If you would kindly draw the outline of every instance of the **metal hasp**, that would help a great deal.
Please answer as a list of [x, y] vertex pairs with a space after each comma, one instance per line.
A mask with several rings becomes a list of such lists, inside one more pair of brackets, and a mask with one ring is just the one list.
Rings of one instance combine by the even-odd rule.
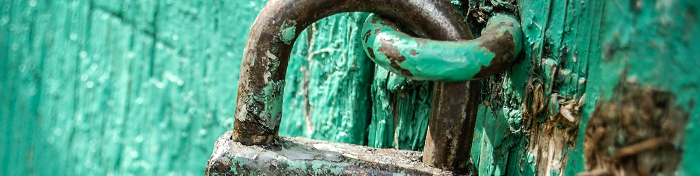
[[[397, 74], [419, 80], [452, 81], [467, 81], [487, 77], [502, 71], [510, 66], [520, 52], [522, 34], [518, 20], [512, 16], [500, 14], [491, 17], [480, 37], [474, 40], [442, 41], [413, 37], [399, 31], [397, 25], [372, 14], [364, 23], [363, 31], [365, 35], [363, 39], [366, 52], [375, 63]], [[438, 82], [434, 90], [434, 98], [428, 130], [426, 137], [423, 162], [445, 169], [456, 170], [464, 169], [469, 160], [474, 129], [478, 107], [479, 85], [475, 82]]]

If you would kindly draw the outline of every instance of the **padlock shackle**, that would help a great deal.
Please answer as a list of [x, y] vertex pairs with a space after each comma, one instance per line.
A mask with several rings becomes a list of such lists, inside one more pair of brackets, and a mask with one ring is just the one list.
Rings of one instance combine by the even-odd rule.
[[252, 27], [245, 49], [241, 66], [234, 126], [233, 140], [246, 145], [258, 145], [270, 143], [277, 135], [282, 114], [282, 101], [285, 76], [289, 58], [293, 45], [298, 36], [307, 26], [320, 19], [338, 13], [359, 11], [375, 13], [391, 19], [412, 30], [420, 36], [438, 40], [449, 40], [468, 39], [472, 38], [469, 28], [459, 13], [448, 0], [272, 0], [265, 6], [257, 17]]

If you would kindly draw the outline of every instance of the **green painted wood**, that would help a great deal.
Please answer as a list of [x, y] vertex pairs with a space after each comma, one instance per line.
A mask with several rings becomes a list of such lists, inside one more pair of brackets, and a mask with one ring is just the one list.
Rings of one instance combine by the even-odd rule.
[[[18, 162], [3, 162], [1, 173], [20, 175], [88, 175], [125, 174], [149, 175], [158, 174], [196, 174], [203, 171], [204, 163], [217, 136], [231, 128], [240, 59], [250, 25], [265, 1], [192, 1], [83, 1], [3, 2], [2, 29], [3, 60], [0, 64], [5, 71], [1, 72], [3, 99], [7, 103], [2, 105], [3, 132], [10, 134], [3, 136], [3, 161], [22, 161]], [[313, 87], [308, 101], [317, 108], [306, 116], [317, 128], [307, 137], [361, 144], [366, 143], [372, 104], [369, 98], [373, 66], [359, 46], [357, 30], [367, 14], [354, 13], [337, 15], [314, 25], [318, 31], [308, 37], [311, 45], [297, 44], [295, 59], [309, 61], [293, 62], [291, 67], [304, 65], [314, 79], [304, 79], [301, 75], [296, 81], [309, 81]], [[304, 131], [286, 124], [281, 133], [292, 136]], [[286, 116], [285, 123], [306, 122], [292, 116]], [[298, 72], [290, 72], [289, 80], [294, 80]], [[292, 105], [285, 113], [298, 113]], [[288, 91], [287, 97], [302, 91]], [[288, 104], [302, 99], [295, 96]], [[302, 84], [291, 84], [290, 90]], [[33, 169], [41, 165], [47, 168]], [[50, 66], [39, 68], [43, 63]], [[61, 165], [45, 163], [66, 163]]]
[[369, 146], [384, 148], [394, 148], [412, 150], [423, 150], [432, 101], [432, 83], [427, 81], [417, 81], [402, 77], [388, 71], [380, 66], [376, 66], [373, 80], [372, 91], [373, 104], [371, 117], [372, 119], [369, 127], [370, 135], [368, 138]]
[[374, 66], [362, 49], [360, 29], [364, 20], [368, 17], [366, 13], [343, 13], [323, 19], [311, 25], [299, 37], [292, 52], [286, 80], [283, 117], [280, 129], [280, 135], [289, 136], [301, 136], [331, 141], [358, 144], [366, 144], [370, 112], [372, 105], [370, 89]]
[[616, 14], [616, 16], [604, 16], [601, 25], [601, 33], [598, 44], [604, 51], [598, 67], [590, 71], [596, 84], [589, 84], [602, 99], [609, 99], [613, 93], [614, 85], [620, 84], [619, 76], [626, 72], [626, 81], [636, 82], [645, 85], [659, 87], [676, 95], [676, 105], [686, 111], [689, 115], [688, 125], [685, 129], [685, 139], [682, 147], [684, 152], [679, 170], [679, 175], [700, 175], [700, 170], [697, 166], [700, 161], [700, 150], [697, 142], [700, 138], [700, 107], [697, 103], [700, 99], [700, 78], [696, 75], [700, 75], [700, 52], [700, 41], [694, 40], [700, 36], [699, 20], [700, 16], [700, 2], [689, 0], [661, 1], [649, 1], [645, 0], [634, 3], [605, 2], [603, 14]]
[[[68, 0], [60, 1], [38, 0], [0, 0], [0, 133], [0, 175], [201, 175], [216, 138], [232, 127], [240, 59], [250, 26], [266, 0], [181, 1], [177, 0]], [[700, 55], [698, 15], [699, 2], [692, 0], [585, 1], [559, 0], [476, 1], [458, 2], [477, 32], [485, 21], [478, 20], [495, 12], [510, 11], [520, 16], [524, 35], [524, 51], [515, 65], [501, 74], [481, 81], [484, 88], [472, 150], [472, 159], [481, 175], [573, 175], [584, 170], [583, 145], [583, 130], [597, 103], [610, 100], [623, 72], [629, 80], [645, 85], [659, 87], [677, 95], [676, 104], [690, 114], [683, 147], [684, 151], [679, 173], [683, 175], [699, 175], [700, 152], [694, 142], [700, 139], [699, 79]], [[280, 134], [382, 147], [422, 150], [430, 108], [432, 83], [407, 80], [372, 64], [360, 47], [358, 30], [367, 13], [345, 13], [321, 20], [306, 31], [295, 46], [287, 78], [284, 116]], [[546, 124], [557, 124], [550, 117], [560, 113], [558, 104], [549, 102], [550, 112], [536, 114], [522, 113], [531, 106], [532, 90], [538, 84], [543, 86], [541, 98], [550, 99], [554, 93], [575, 101], [586, 94], [577, 135], [570, 141], [563, 140], [562, 132], [569, 128], [555, 128], [553, 133], [540, 132]]]
[[0, 1], [2, 9], [0, 41], [1, 47], [0, 71], [1, 93], [0, 97], [1, 131], [0, 175], [167, 175], [195, 175], [202, 174], [214, 141], [225, 131], [232, 128], [235, 95], [241, 55], [250, 26], [265, 2], [256, 1], [32, 1]]
[[[527, 91], [530, 84], [534, 87], [539, 83], [543, 86], [544, 94], [538, 97], [548, 100], [556, 93], [566, 98], [578, 100], [585, 92], [587, 69], [590, 61], [600, 54], [594, 41], [597, 36], [596, 21], [600, 20], [601, 1], [589, 1], [583, 2], [548, 0], [524, 0], [516, 2], [524, 34], [524, 51], [521, 56], [521, 62], [513, 65], [511, 69], [493, 78], [485, 80], [485, 92], [490, 93], [484, 98], [487, 103], [482, 104], [477, 123], [476, 135], [472, 152], [472, 159], [482, 175], [508, 175], [557, 174], [574, 175], [583, 170], [582, 145], [583, 133], [579, 133], [578, 141], [561, 141], [564, 136], [558, 134], [569, 128], [549, 130], [542, 127], [548, 124], [558, 124], [553, 118], [559, 114], [558, 105], [551, 102], [547, 105], [550, 111], [538, 114], [528, 114], [522, 111], [532, 105], [525, 100], [535, 95]], [[508, 9], [508, 3], [494, 3], [479, 5], [488, 9]], [[535, 123], [527, 120], [536, 118]], [[528, 79], [534, 79], [529, 85]], [[585, 118], [580, 120], [585, 123]]]
[[[481, 175], [530, 175], [534, 173], [558, 175], [573, 175], [584, 170], [583, 145], [585, 124], [598, 103], [609, 101], [623, 73], [631, 81], [669, 91], [678, 97], [676, 104], [688, 111], [691, 119], [686, 130], [683, 159], [679, 170], [681, 175], [695, 175], [699, 173], [695, 166], [700, 152], [695, 151], [697, 132], [695, 128], [698, 118], [696, 105], [699, 79], [691, 68], [699, 67], [697, 50], [700, 45], [690, 38], [698, 37], [698, 1], [567, 1], [545, 0], [523, 0], [517, 2], [525, 37], [525, 51], [522, 62], [515, 65], [500, 78], [495, 79], [498, 86], [487, 86], [487, 92], [496, 93], [495, 98], [485, 98], [490, 103], [482, 105], [472, 152], [472, 157]], [[528, 75], [534, 75], [544, 86], [545, 99], [556, 93], [567, 99], [578, 99], [585, 94], [587, 98], [584, 103], [580, 118], [581, 125], [575, 139], [562, 145], [560, 132], [541, 133], [525, 132], [527, 123], [521, 120], [524, 98], [527, 93]], [[559, 113], [559, 109], [550, 102], [550, 113], [537, 115], [539, 124], [553, 123], [551, 116]], [[496, 1], [491, 1], [494, 9], [499, 8]]]

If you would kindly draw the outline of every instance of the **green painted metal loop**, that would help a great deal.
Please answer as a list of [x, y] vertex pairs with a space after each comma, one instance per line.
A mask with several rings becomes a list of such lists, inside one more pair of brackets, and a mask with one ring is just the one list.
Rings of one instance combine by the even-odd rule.
[[508, 68], [521, 50], [521, 45], [522, 34], [518, 20], [509, 15], [499, 14], [490, 18], [484, 30], [481, 37], [471, 40], [449, 41], [440, 41], [414, 37], [402, 32], [392, 23], [376, 15], [372, 15], [367, 18], [363, 27], [364, 34], [363, 41], [365, 51], [372, 60], [379, 65], [397, 74], [417, 80], [448, 81], [467, 81], [490, 76]]

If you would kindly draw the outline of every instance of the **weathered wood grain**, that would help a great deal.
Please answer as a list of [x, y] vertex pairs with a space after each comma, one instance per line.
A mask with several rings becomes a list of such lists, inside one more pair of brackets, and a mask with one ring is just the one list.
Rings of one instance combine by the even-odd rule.
[[[216, 138], [232, 128], [240, 60], [250, 26], [266, 0], [222, 0], [210, 1], [154, 0], [0, 0], [0, 133], [0, 175], [201, 175]], [[698, 1], [688, 0], [580, 1], [568, 0], [462, 1], [461, 8], [478, 31], [479, 20], [495, 12], [509, 12], [520, 16], [524, 38], [525, 50], [516, 64], [502, 74], [482, 80], [484, 89], [471, 157], [481, 175], [573, 175], [584, 170], [583, 145], [583, 128], [598, 102], [609, 100], [622, 75], [629, 81], [665, 89], [677, 96], [676, 104], [691, 115], [682, 147], [684, 152], [679, 173], [693, 176], [700, 173], [695, 167], [700, 161], [696, 142], [700, 136], [700, 117], [698, 75], [700, 43], [694, 39], [700, 36]], [[324, 19], [311, 26], [296, 44], [287, 77], [282, 135], [414, 150], [422, 149], [431, 101], [431, 83], [406, 80], [373, 65], [360, 48], [357, 31], [366, 14], [349, 12]], [[566, 126], [560, 116], [563, 103], [579, 100], [586, 94], [580, 112], [574, 113], [580, 126]], [[532, 108], [537, 102], [547, 107], [545, 112], [535, 113]], [[534, 97], [544, 101], [529, 101]]]

